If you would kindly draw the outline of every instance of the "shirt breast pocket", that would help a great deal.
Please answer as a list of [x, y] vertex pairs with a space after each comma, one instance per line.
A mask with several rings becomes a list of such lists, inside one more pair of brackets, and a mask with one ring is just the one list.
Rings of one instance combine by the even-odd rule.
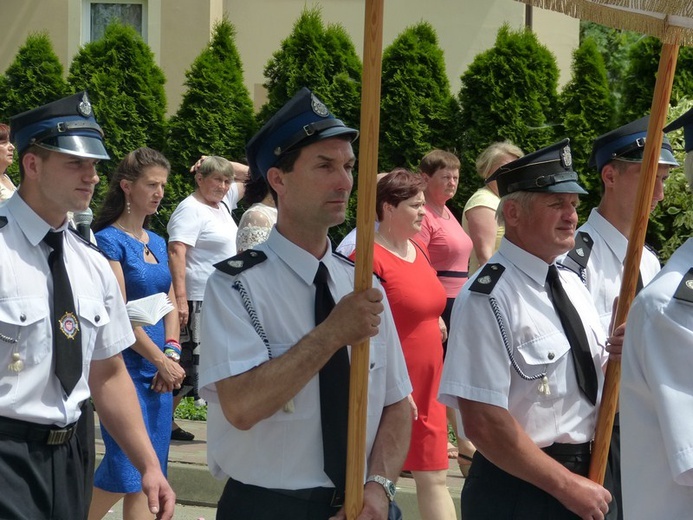
[[[538, 399], [544, 399], [549, 400], [564, 397], [568, 392], [567, 377], [567, 369], [569, 365], [570, 347], [566, 337], [558, 333], [533, 339], [517, 347], [516, 352], [520, 355], [516, 356], [517, 367], [514, 367], [519, 376], [530, 384], [529, 388], [538, 395]], [[545, 374], [548, 385], [548, 391], [537, 392], [536, 388], [541, 385], [543, 378], [531, 379], [540, 374]]]
[[79, 318], [82, 337], [83, 352], [87, 354], [83, 359], [85, 363], [91, 359], [91, 354], [98, 336], [100, 328], [104, 326], [110, 322], [110, 318], [103, 302], [97, 299], [84, 297], [78, 297], [78, 307], [77, 311]]
[[24, 298], [20, 299], [6, 299], [0, 300], [0, 343], [10, 348], [2, 348], [0, 367], [6, 367], [9, 363], [13, 353], [18, 353], [21, 360], [31, 365], [36, 365], [52, 351], [52, 345], [48, 340], [50, 328], [49, 309], [45, 299], [37, 298]]

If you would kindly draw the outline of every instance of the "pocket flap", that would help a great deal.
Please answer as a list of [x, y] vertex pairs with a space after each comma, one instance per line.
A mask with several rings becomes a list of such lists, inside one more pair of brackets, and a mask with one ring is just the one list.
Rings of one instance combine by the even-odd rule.
[[552, 334], [550, 336], [536, 339], [519, 346], [517, 349], [525, 363], [529, 365], [543, 365], [555, 363], [570, 350], [570, 346], [565, 336], [558, 334]]
[[44, 299], [38, 298], [18, 298], [16, 299], [5, 299], [0, 301], [0, 322], [21, 326], [26, 326], [34, 323], [47, 317], [49, 310]]
[[92, 324], [95, 327], [100, 327], [110, 322], [110, 318], [103, 302], [92, 298], [88, 298], [80, 297], [78, 300], [78, 307], [77, 311], [80, 318], [85, 320]]

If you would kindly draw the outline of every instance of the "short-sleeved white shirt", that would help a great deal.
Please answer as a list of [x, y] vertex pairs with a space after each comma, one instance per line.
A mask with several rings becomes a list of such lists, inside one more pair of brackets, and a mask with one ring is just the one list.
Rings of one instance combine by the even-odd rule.
[[[591, 295], [600, 317], [603, 329], [608, 331], [611, 319], [614, 299], [619, 295], [623, 276], [623, 266], [626, 256], [629, 240], [594, 208], [587, 220], [577, 231], [587, 233], [592, 241], [591, 252], [583, 275], [586, 286]], [[641, 260], [640, 269], [643, 285], [647, 285], [660, 270], [660, 263], [655, 254], [649, 248], [644, 248]], [[568, 256], [564, 255], [557, 261], [578, 273], [581, 268]]]
[[[598, 411], [584, 396], [578, 388], [569, 344], [558, 317], [545, 288], [548, 264], [503, 238], [498, 252], [493, 255], [488, 264], [498, 264], [506, 268], [489, 295], [469, 290], [475, 280], [485, 274], [483, 268], [464, 286], [453, 306], [449, 339], [439, 395], [441, 402], [456, 409], [458, 397], [497, 406], [508, 410], [532, 440], [541, 448], [556, 442], [576, 444], [592, 441]], [[603, 346], [605, 336], [590, 297], [581, 281], [571, 270], [559, 269], [564, 289], [581, 316], [598, 376], [600, 398], [604, 379], [601, 367], [607, 360]], [[548, 378], [549, 395], [540, 391], [542, 373]]]
[[169, 237], [169, 242], [180, 242], [187, 245], [185, 278], [187, 299], [191, 301], [202, 301], [204, 290], [207, 279], [214, 269], [213, 264], [234, 255], [236, 251], [236, 239], [237, 227], [228, 208], [224, 203], [215, 208], [201, 202], [191, 195], [180, 202], [172, 214], [167, 226]]
[[620, 402], [622, 487], [625, 518], [629, 520], [684, 519], [693, 516], [693, 303], [677, 299], [673, 297], [687, 272], [693, 267], [693, 239], [688, 239], [673, 255], [659, 275], [636, 296], [629, 313], [623, 349]]
[[[313, 283], [319, 260], [286, 239], [274, 227], [267, 241], [254, 248], [267, 254], [267, 259], [233, 277], [217, 270], [209, 278], [204, 299], [201, 328], [201, 340], [205, 347], [200, 357], [200, 389], [208, 404], [208, 465], [216, 477], [229, 476], [244, 483], [268, 488], [295, 489], [333, 486], [323, 470], [319, 385], [317, 374], [295, 397], [293, 414], [281, 410], [246, 431], [237, 430], [223, 416], [215, 386], [216, 382], [249, 370], [286, 352], [314, 327], [315, 289]], [[410, 393], [411, 386], [391, 312], [386, 304], [378, 336], [371, 339], [366, 454], [370, 453], [384, 407], [400, 401]], [[321, 260], [329, 270], [329, 288], [336, 302], [353, 290], [353, 266], [332, 254], [329, 249]], [[244, 305], [240, 288], [233, 288], [237, 282], [246, 293], [259, 322], [269, 341], [269, 348], [262, 342]], [[373, 284], [382, 290], [377, 281]]]
[[[7, 218], [7, 224], [0, 229], [0, 389], [0, 416], [41, 424], [63, 426], [75, 422], [79, 418], [81, 402], [89, 397], [88, 377], [91, 359], [102, 360], [117, 354], [134, 343], [135, 339], [116, 278], [106, 259], [70, 231], [65, 231], [64, 246], [64, 258], [76, 305], [76, 310], [81, 329], [83, 368], [82, 376], [67, 399], [54, 372], [53, 349], [53, 333], [51, 324], [53, 289], [47, 258], [51, 250], [42, 240], [51, 227], [34, 212], [16, 192], [0, 209], [0, 217]], [[16, 352], [23, 363], [23, 370], [16, 372], [9, 369]]]

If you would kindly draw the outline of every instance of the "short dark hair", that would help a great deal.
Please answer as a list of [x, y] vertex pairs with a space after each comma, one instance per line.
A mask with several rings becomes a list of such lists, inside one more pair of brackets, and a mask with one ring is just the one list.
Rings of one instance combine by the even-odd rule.
[[396, 207], [403, 201], [415, 196], [419, 193], [424, 191], [426, 184], [425, 180], [421, 176], [403, 168], [399, 168], [394, 170], [384, 177], [377, 183], [376, 198], [376, 212], [378, 220], [382, 220], [384, 212], [383, 208], [385, 203], [389, 204]]
[[6, 124], [4, 123], [0, 123], [0, 142], [4, 142], [9, 140], [10, 131], [10, 127]]
[[425, 155], [422, 159], [419, 166], [419, 171], [428, 175], [431, 176], [441, 169], [459, 169], [461, 164], [460, 161], [456, 155], [450, 152], [444, 150], [436, 149]]

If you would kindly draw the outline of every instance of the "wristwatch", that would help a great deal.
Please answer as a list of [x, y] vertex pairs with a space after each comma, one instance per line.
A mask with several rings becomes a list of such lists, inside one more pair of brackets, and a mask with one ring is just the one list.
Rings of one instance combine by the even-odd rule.
[[378, 475], [371, 475], [366, 479], [366, 483], [371, 482], [375, 482], [381, 485], [384, 489], [387, 497], [390, 502], [394, 501], [394, 497], [396, 492], [396, 488], [394, 483], [388, 479], [382, 476]]

